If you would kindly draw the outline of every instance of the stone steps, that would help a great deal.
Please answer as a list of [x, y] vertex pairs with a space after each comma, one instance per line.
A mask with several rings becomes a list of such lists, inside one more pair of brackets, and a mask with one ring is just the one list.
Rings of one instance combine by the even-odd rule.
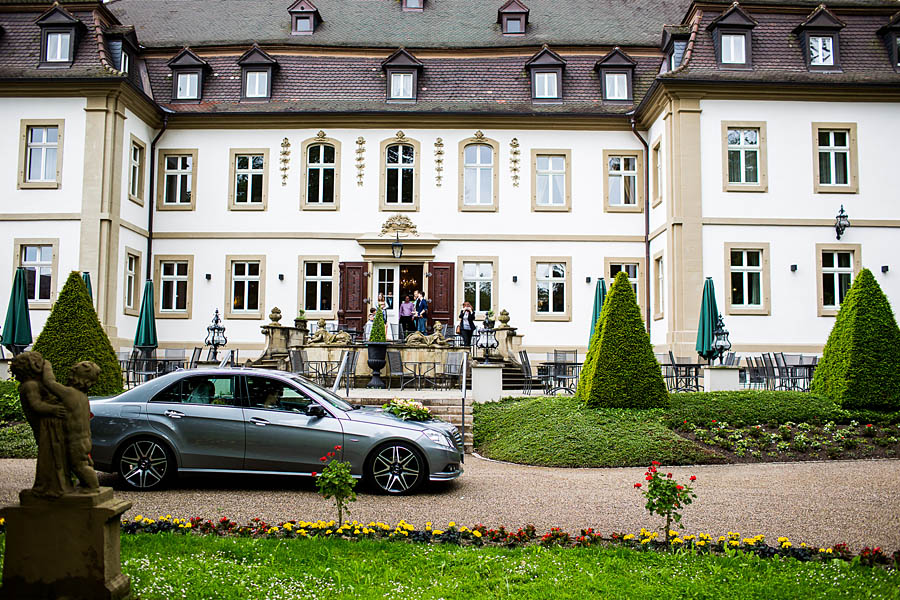
[[[429, 409], [434, 417], [449, 422], [459, 429], [462, 429], [463, 421], [463, 411], [460, 398], [423, 398], [419, 401]], [[473, 450], [473, 442], [472, 431], [473, 421], [471, 401], [467, 399], [464, 418], [465, 427], [463, 443], [465, 452], [470, 454]], [[380, 407], [389, 400], [382, 398], [351, 397], [345, 399], [350, 403], [359, 405]]]

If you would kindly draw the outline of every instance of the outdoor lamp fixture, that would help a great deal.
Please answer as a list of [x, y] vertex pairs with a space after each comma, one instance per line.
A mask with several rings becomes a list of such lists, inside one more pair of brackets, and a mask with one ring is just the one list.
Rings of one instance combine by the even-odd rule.
[[219, 347], [224, 347], [227, 343], [227, 339], [224, 334], [225, 328], [221, 323], [218, 309], [216, 309], [211, 325], [207, 327], [208, 334], [205, 340], [205, 345], [212, 347], [212, 359], [213, 361], [217, 360], [217, 351]]
[[492, 361], [491, 354], [500, 345], [495, 335], [495, 330], [492, 328], [479, 328], [476, 332], [476, 338], [475, 347], [481, 349], [483, 354], [483, 361], [488, 362]]
[[840, 240], [845, 231], [851, 224], [849, 220], [848, 216], [844, 209], [843, 205], [841, 205], [839, 213], [837, 214], [834, 226], [836, 233], [837, 240]]
[[714, 348], [718, 356], [720, 365], [723, 365], [723, 355], [731, 349], [732, 345], [729, 339], [729, 332], [725, 329], [722, 314], [719, 313], [716, 326], [714, 333]]
[[399, 232], [397, 232], [395, 241], [391, 243], [391, 248], [392, 254], [395, 259], [401, 259], [403, 250], [403, 245], [399, 238]]

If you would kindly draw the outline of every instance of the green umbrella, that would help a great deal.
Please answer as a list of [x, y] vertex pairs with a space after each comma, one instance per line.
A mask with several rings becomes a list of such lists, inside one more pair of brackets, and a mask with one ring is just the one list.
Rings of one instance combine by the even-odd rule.
[[7, 347], [11, 351], [16, 354], [32, 343], [32, 336], [27, 297], [27, 290], [26, 273], [24, 267], [18, 267], [15, 274], [5, 323], [3, 328], [2, 345]]
[[144, 290], [134, 342], [134, 346], [148, 351], [157, 347], [157, 337], [154, 312], [154, 292], [152, 279], [145, 282]]
[[589, 345], [594, 333], [597, 320], [599, 319], [603, 304], [605, 300], [607, 292], [605, 280], [604, 278], [599, 278], [595, 287], [595, 293], [591, 325], [589, 335]]
[[715, 347], [715, 334], [719, 314], [715, 297], [715, 293], [713, 281], [711, 277], [707, 277], [705, 281], [696, 343], [695, 348], [698, 354], [704, 359], [711, 360], [718, 356]]
[[93, 302], [93, 298], [91, 281], [89, 272], [82, 272], [82, 278], [86, 286], [89, 298], [91, 299], [91, 302]]

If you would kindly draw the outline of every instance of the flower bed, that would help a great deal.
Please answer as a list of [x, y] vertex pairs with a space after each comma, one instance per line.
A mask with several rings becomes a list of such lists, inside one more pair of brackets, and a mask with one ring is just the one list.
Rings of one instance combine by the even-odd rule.
[[891, 554], [878, 547], [867, 547], [855, 555], [844, 543], [825, 548], [803, 543], [795, 545], [787, 537], [779, 537], [774, 545], [768, 544], [762, 535], [748, 537], [732, 531], [716, 537], [705, 533], [689, 534], [670, 530], [668, 545], [661, 533], [642, 528], [638, 533], [612, 533], [606, 537], [591, 529], [584, 529], [575, 535], [554, 527], [541, 535], [532, 524], [514, 531], [503, 528], [487, 528], [483, 523], [468, 527], [451, 521], [445, 528], [434, 527], [430, 521], [421, 530], [403, 520], [394, 525], [378, 522], [361, 523], [355, 520], [339, 526], [335, 521], [313, 521], [291, 520], [272, 523], [256, 518], [245, 524], [240, 524], [225, 517], [215, 521], [200, 518], [182, 519], [166, 515], [153, 519], [139, 514], [132, 519], [122, 521], [122, 533], [129, 534], [178, 533], [182, 534], [279, 539], [337, 538], [351, 540], [367, 539], [477, 546], [518, 547], [536, 545], [547, 547], [619, 546], [641, 551], [687, 551], [704, 554], [732, 554], [738, 551], [754, 554], [763, 558], [788, 557], [804, 561], [826, 561], [838, 559], [862, 564], [900, 567], [900, 549]]

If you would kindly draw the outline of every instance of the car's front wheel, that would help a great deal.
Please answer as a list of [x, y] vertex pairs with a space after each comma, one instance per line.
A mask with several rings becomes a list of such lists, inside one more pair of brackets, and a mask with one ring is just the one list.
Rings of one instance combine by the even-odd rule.
[[116, 469], [119, 475], [129, 488], [144, 491], [157, 489], [163, 486], [173, 474], [176, 468], [174, 458], [168, 448], [160, 441], [150, 438], [142, 438], [129, 441], [117, 454]]
[[424, 458], [418, 450], [405, 442], [392, 442], [376, 449], [368, 459], [366, 465], [365, 474], [368, 482], [375, 487], [378, 492], [387, 494], [400, 495], [412, 493], [423, 484], [427, 476], [426, 464]]

